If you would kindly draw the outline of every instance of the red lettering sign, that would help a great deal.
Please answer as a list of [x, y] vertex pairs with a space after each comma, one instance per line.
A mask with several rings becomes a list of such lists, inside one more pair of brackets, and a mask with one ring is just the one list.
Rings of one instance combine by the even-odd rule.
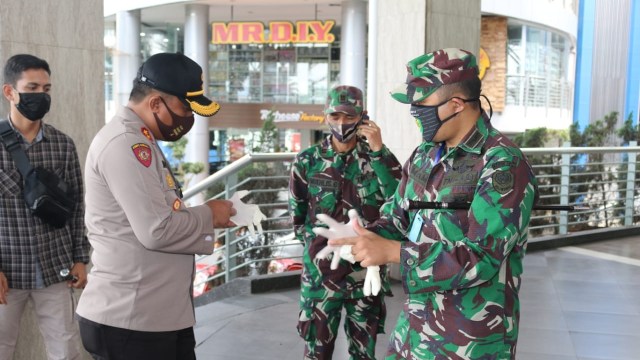
[[330, 33], [335, 23], [333, 20], [321, 21], [312, 20], [314, 21], [298, 21], [294, 24], [290, 22], [282, 21], [271, 22], [268, 24], [269, 36], [265, 36], [265, 24], [258, 22], [231, 22], [227, 23], [215, 22], [211, 24], [212, 28], [212, 37], [211, 42], [214, 44], [250, 44], [273, 43], [331, 43], [335, 41], [335, 36]]

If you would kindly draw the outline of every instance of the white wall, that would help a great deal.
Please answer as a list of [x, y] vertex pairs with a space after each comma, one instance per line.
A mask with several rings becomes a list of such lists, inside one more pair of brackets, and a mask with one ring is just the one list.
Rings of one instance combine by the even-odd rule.
[[564, 5], [568, 1], [556, 0], [481, 0], [481, 10], [483, 15], [493, 14], [503, 16], [509, 18], [513, 18], [540, 25], [563, 32], [570, 36], [574, 42], [577, 35], [577, 27], [578, 21], [577, 14], [572, 11], [569, 7]]

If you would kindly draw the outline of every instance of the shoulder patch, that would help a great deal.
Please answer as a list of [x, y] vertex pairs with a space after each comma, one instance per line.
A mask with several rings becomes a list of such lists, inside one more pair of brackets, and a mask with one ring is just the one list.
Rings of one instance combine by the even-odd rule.
[[148, 168], [151, 164], [152, 160], [152, 153], [151, 149], [148, 144], [142, 143], [137, 143], [132, 146], [132, 150], [138, 161], [143, 165]]
[[142, 134], [150, 141], [153, 142], [153, 138], [150, 132], [146, 127], [142, 127], [141, 130]]
[[507, 168], [516, 167], [519, 165], [519, 161], [517, 158], [513, 158], [515, 159], [497, 161], [491, 165], [492, 169], [496, 170], [502, 168]]
[[509, 171], [496, 171], [492, 176], [492, 183], [495, 190], [500, 194], [504, 194], [513, 189], [514, 183], [514, 179], [513, 174]]

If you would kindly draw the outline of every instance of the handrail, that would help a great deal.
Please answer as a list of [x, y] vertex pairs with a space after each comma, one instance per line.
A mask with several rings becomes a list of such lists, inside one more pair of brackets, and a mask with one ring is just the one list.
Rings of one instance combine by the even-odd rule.
[[559, 147], [537, 148], [520, 148], [525, 155], [530, 154], [575, 154], [592, 153], [612, 153], [635, 152], [640, 152], [640, 147], [636, 146], [632, 147], [625, 147], [620, 146], [616, 147]]
[[[536, 241], [536, 237], [552, 234], [566, 234], [581, 229], [606, 226], [637, 225], [640, 206], [640, 196], [636, 190], [638, 182], [636, 161], [640, 146], [627, 147], [577, 147], [521, 148], [524, 154], [530, 156], [539, 181], [540, 199], [545, 199], [545, 204], [561, 205], [580, 205], [589, 201], [591, 207], [588, 211], [559, 212], [540, 212], [532, 215], [530, 227], [530, 242]], [[272, 230], [266, 229], [262, 235], [257, 236], [241, 235], [235, 232], [238, 228], [228, 229], [217, 237], [223, 239], [212, 263], [224, 270], [207, 276], [206, 280], [198, 279], [197, 286], [220, 277], [225, 282], [235, 277], [258, 271], [257, 264], [269, 264], [275, 258], [269, 249], [290, 246], [294, 249], [301, 244], [274, 243], [276, 236], [280, 234], [287, 236], [292, 233], [292, 227], [276, 227]], [[275, 174], [267, 176], [254, 176], [238, 181], [238, 173], [256, 163], [281, 163], [292, 162], [298, 153], [255, 153], [246, 155], [216, 172], [184, 192], [185, 200], [221, 182], [225, 184], [225, 191], [215, 196], [230, 197], [236, 189], [248, 187], [251, 192], [279, 192], [283, 194], [288, 190], [280, 184], [264, 189], [249, 186], [250, 181], [274, 179], [287, 180], [286, 167], [277, 165]], [[573, 164], [570, 158], [574, 154], [616, 154], [627, 153], [621, 160], [589, 162], [594, 158], [589, 156], [582, 164]], [[257, 204], [263, 209], [286, 209], [287, 202], [280, 199]], [[549, 164], [540, 164], [546, 161], [536, 161], [538, 155], [554, 155], [560, 157]], [[288, 214], [280, 214], [264, 220], [274, 224], [287, 219]], [[298, 259], [300, 257], [289, 253], [276, 259]], [[607, 173], [607, 178], [584, 179], [588, 177]], [[602, 173], [587, 166], [602, 166], [606, 169]], [[197, 262], [208, 263], [204, 256]], [[595, 191], [589, 186], [600, 186]], [[623, 171], [617, 167], [625, 165]], [[197, 273], [204, 273], [202, 268]], [[265, 271], [263, 266], [259, 271]]]
[[291, 160], [295, 157], [296, 153], [254, 153], [245, 155], [239, 159], [221, 169], [215, 173], [209, 176], [197, 184], [185, 191], [183, 195], [183, 200], [186, 200], [211, 186], [215, 183], [251, 165], [255, 162], [284, 161]]
[[[257, 153], [247, 154], [216, 172], [184, 192], [183, 199], [186, 200], [209, 187], [215, 183], [251, 165], [256, 162], [283, 161], [289, 161], [293, 159], [297, 153], [289, 152], [284, 153]], [[557, 147], [535, 148], [520, 148], [525, 155], [555, 154], [612, 153], [635, 152], [640, 152], [640, 145], [633, 147]]]

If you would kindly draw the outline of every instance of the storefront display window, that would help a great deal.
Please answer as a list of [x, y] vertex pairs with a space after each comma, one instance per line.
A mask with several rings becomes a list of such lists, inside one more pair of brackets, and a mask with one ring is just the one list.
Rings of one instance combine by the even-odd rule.
[[321, 104], [331, 83], [338, 79], [339, 59], [332, 59], [331, 54], [335, 44], [255, 44], [215, 45], [211, 44], [210, 49], [209, 89], [211, 96], [223, 102], [244, 103], [262, 103]]

